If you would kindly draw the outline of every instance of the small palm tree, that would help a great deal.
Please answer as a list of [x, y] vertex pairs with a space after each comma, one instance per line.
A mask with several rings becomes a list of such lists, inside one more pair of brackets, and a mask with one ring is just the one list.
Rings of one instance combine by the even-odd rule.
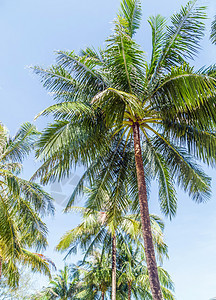
[[[188, 62], [200, 49], [200, 41], [204, 34], [205, 7], [196, 7], [196, 1], [191, 1], [177, 13], [172, 16], [170, 26], [166, 26], [166, 20], [159, 15], [148, 20], [152, 30], [152, 55], [150, 61], [146, 61], [144, 53], [133, 39], [140, 24], [141, 16], [141, 4], [139, 0], [122, 0], [120, 12], [114, 22], [114, 33], [107, 39], [105, 49], [97, 51], [88, 48], [77, 55], [73, 52], [57, 51], [57, 64], [46, 70], [35, 66], [35, 72], [40, 75], [45, 87], [54, 93], [55, 99], [61, 102], [44, 110], [40, 115], [54, 114], [55, 122], [45, 129], [38, 144], [38, 156], [45, 161], [37, 174], [42, 177], [43, 182], [69, 176], [72, 167], [80, 162], [88, 168], [92, 162], [94, 166], [102, 157], [118, 151], [120, 142], [124, 142], [126, 149], [130, 143], [136, 169], [135, 180], [131, 179], [129, 190], [138, 189], [142, 228], [153, 300], [161, 300], [162, 296], [157, 269], [149, 215], [145, 168], [147, 165], [159, 182], [159, 195], [162, 211], [171, 218], [176, 212], [176, 195], [174, 181], [191, 195], [194, 200], [201, 202], [209, 198], [210, 192], [210, 179], [194, 161], [194, 157], [208, 164], [215, 164], [216, 141], [214, 131], [216, 116], [214, 105], [216, 88], [215, 66], [196, 71]], [[92, 169], [84, 175], [92, 179]], [[110, 168], [104, 175], [108, 173], [114, 175]], [[101, 168], [95, 168], [99, 173]]]
[[[148, 273], [145, 262], [145, 255], [142, 248], [134, 247], [131, 243], [127, 243], [127, 248], [124, 244], [118, 248], [118, 266], [119, 270], [118, 285], [119, 286], [118, 290], [121, 294], [121, 291], [127, 291], [127, 296], [128, 300], [131, 300], [132, 294], [137, 298], [144, 299], [152, 299], [149, 281]], [[163, 298], [167, 300], [174, 300], [174, 297], [172, 293], [174, 290], [174, 285], [169, 275], [162, 267], [158, 267], [158, 272], [162, 290]]]
[[32, 270], [42, 272], [47, 275], [50, 275], [49, 267], [50, 261], [40, 254], [31, 252], [25, 248], [35, 247], [38, 250], [45, 248], [47, 244], [46, 236], [47, 232], [46, 226], [39, 215], [43, 215], [54, 211], [51, 197], [44, 191], [41, 188], [38, 184], [22, 179], [19, 175], [22, 169], [22, 161], [32, 149], [38, 134], [35, 127], [29, 123], [25, 123], [13, 138], [10, 137], [6, 128], [0, 123], [0, 274], [6, 277], [10, 285], [15, 286], [18, 284], [19, 272], [17, 264], [26, 265], [32, 268]]
[[71, 299], [75, 300], [76, 298], [77, 300], [76, 295], [79, 290], [78, 288], [79, 284], [79, 277], [77, 277], [78, 273], [76, 273], [76, 276], [72, 276], [74, 275], [72, 271], [71, 272], [71, 268], [66, 265], [65, 265], [64, 269], [59, 271], [59, 274], [58, 274], [50, 281], [49, 286], [45, 288], [40, 292], [34, 295], [33, 294], [31, 299], [45, 299], [49, 300], [54, 299], [63, 299], [61, 300]]
[[86, 261], [84, 264], [85, 269], [83, 272], [84, 276], [83, 278], [84, 286], [85, 288], [83, 293], [82, 291], [83, 299], [97, 299], [97, 297], [101, 295], [101, 299], [103, 300], [107, 299], [106, 296], [107, 293], [110, 292], [111, 282], [111, 276], [110, 259], [111, 258], [106, 255], [102, 255], [98, 252], [94, 252], [92, 256], [91, 260]]

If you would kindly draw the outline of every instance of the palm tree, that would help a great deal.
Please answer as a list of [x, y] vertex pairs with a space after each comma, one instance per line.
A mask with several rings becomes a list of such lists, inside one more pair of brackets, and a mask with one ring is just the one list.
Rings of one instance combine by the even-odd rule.
[[[143, 262], [145, 262], [145, 254], [142, 248], [137, 247], [133, 247], [132, 243], [128, 243], [126, 248], [124, 244], [118, 248], [118, 262], [119, 274], [118, 280], [119, 292], [127, 290], [127, 296], [128, 300], [132, 299], [131, 298], [132, 294], [137, 298], [144, 299], [152, 299], [150, 288], [148, 272], [146, 266]], [[174, 298], [172, 293], [174, 290], [174, 286], [172, 281], [169, 275], [162, 267], [158, 267], [158, 272], [164, 299], [168, 299], [173, 300]]]
[[[57, 51], [57, 64], [46, 70], [35, 66], [35, 72], [41, 76], [44, 86], [54, 94], [54, 98], [61, 102], [44, 110], [40, 115], [54, 114], [55, 122], [45, 129], [39, 141], [37, 156], [45, 161], [36, 174], [41, 177], [43, 183], [69, 176], [73, 166], [81, 163], [86, 167], [95, 166], [96, 171], [100, 172], [97, 162], [103, 157], [119, 150], [119, 143], [124, 141], [123, 152], [130, 143], [136, 169], [135, 180], [131, 177], [131, 189], [137, 188], [138, 190], [143, 236], [153, 300], [162, 299], [151, 231], [148, 204], [145, 167], [147, 167], [159, 181], [159, 197], [162, 211], [171, 218], [176, 212], [176, 194], [174, 186], [175, 182], [185, 190], [196, 202], [206, 201], [210, 195], [210, 178], [205, 175], [200, 167], [194, 162], [194, 158], [209, 164], [215, 164], [216, 139], [213, 132], [216, 118], [214, 106], [215, 86], [215, 68], [211, 67], [196, 71], [187, 63], [199, 50], [199, 43], [204, 33], [205, 7], [196, 7], [196, 1], [190, 2], [171, 18], [171, 25], [166, 27], [166, 20], [159, 15], [148, 20], [152, 30], [152, 56], [150, 62], [146, 61], [144, 54], [133, 38], [140, 24], [141, 16], [141, 5], [139, 0], [122, 0], [120, 13], [114, 23], [114, 33], [107, 39], [105, 49], [98, 52], [89, 48], [83, 50], [79, 56], [72, 52]], [[84, 174], [83, 179], [92, 179], [93, 167]], [[108, 173], [113, 175], [112, 170], [108, 169]]]
[[[97, 248], [102, 245], [104, 251], [112, 251], [112, 224], [109, 223], [107, 219], [106, 212], [93, 211], [83, 207], [71, 207], [71, 210], [81, 213], [82, 220], [80, 224], [75, 227], [64, 234], [56, 248], [59, 251], [63, 252], [67, 251], [66, 258], [72, 254], [76, 254], [79, 247], [85, 252], [84, 260]], [[122, 234], [127, 235], [129, 239], [134, 241], [141, 246], [142, 235], [140, 217], [139, 215], [128, 215], [130, 214], [122, 216], [121, 223], [115, 228], [115, 235], [119, 237], [122, 242]], [[161, 263], [164, 257], [168, 257], [168, 249], [166, 244], [165, 244], [163, 235], [164, 225], [161, 219], [157, 216], [151, 214], [151, 224], [153, 235], [154, 246], [157, 254], [158, 259]]]
[[111, 280], [111, 270], [109, 264], [109, 260], [105, 256], [102, 258], [99, 252], [94, 251], [92, 254], [91, 259], [84, 262], [80, 262], [76, 265], [74, 264], [70, 266], [65, 266], [63, 270], [60, 270], [59, 274], [54, 277], [50, 282], [48, 287], [45, 287], [42, 291], [32, 295], [31, 299], [42, 299], [46, 300], [57, 299], [74, 299], [72, 300], [81, 299], [87, 299], [91, 300], [98, 299], [99, 295], [104, 300], [108, 290], [110, 290]]
[[[112, 299], [116, 299], [116, 236], [117, 230], [115, 222], [108, 222], [107, 215], [105, 211], [100, 212], [91, 210], [81, 207], [72, 207], [70, 208], [82, 213], [83, 221], [75, 228], [66, 233], [62, 238], [60, 242], [57, 246], [57, 250], [64, 251], [69, 249], [68, 255], [72, 253], [77, 251], [77, 247], [81, 246], [82, 249], [86, 251], [84, 259], [89, 255], [98, 244], [103, 244], [104, 249], [106, 248], [111, 250], [112, 253]], [[112, 245], [111, 249], [110, 249], [109, 245]]]
[[[72, 211], [80, 212], [82, 216], [82, 222], [76, 227], [65, 234], [57, 246], [57, 250], [63, 252], [68, 251], [66, 257], [73, 253], [77, 253], [78, 247], [85, 251], [84, 260], [95, 250], [99, 247], [102, 248], [102, 253], [108, 253], [112, 258], [112, 300], [116, 295], [116, 264], [117, 248], [120, 249], [120, 245], [124, 245], [126, 235], [131, 241], [135, 241], [140, 246], [142, 242], [141, 225], [139, 215], [123, 215], [118, 219], [118, 223], [109, 220], [108, 215], [105, 210], [100, 212], [95, 210], [82, 207], [71, 207]], [[163, 230], [164, 226], [162, 221], [156, 216], [151, 215], [151, 223], [153, 234], [154, 245], [159, 261], [163, 261], [164, 256], [167, 256], [167, 246], [163, 240]], [[107, 198], [103, 206], [107, 208], [106, 202], [110, 200]]]
[[78, 299], [74, 296], [77, 294], [78, 290], [78, 280], [79, 278], [77, 276], [73, 277], [73, 275], [70, 269], [66, 264], [64, 268], [64, 269], [59, 271], [59, 275], [58, 273], [50, 282], [48, 287], [44, 288], [42, 292], [37, 293], [37, 294], [32, 296], [32, 299], [45, 299], [49, 300], [54, 299], [60, 299], [64, 300], [69, 299]]
[[[104, 247], [110, 250], [109, 243], [112, 244], [112, 299], [116, 299], [116, 235], [118, 232], [118, 227], [121, 223], [125, 225], [123, 230], [128, 230], [128, 225], [136, 225], [136, 230], [133, 229], [133, 238], [136, 231], [136, 237], [140, 236], [140, 224], [136, 216], [132, 216], [125, 215], [131, 205], [131, 201], [127, 194], [127, 182], [126, 177], [131, 178], [130, 170], [133, 169], [134, 164], [127, 168], [129, 161], [133, 162], [133, 153], [130, 153], [126, 148], [123, 157], [119, 155], [122, 151], [120, 146], [120, 153], [116, 152], [115, 157], [105, 156], [104, 160], [100, 159], [101, 165], [100, 163], [101, 173], [103, 175], [103, 170], [112, 169], [112, 171], [117, 177], [116, 181], [112, 176], [111, 186], [108, 179], [105, 181], [103, 176], [94, 176], [93, 184], [90, 189], [84, 188], [88, 195], [87, 202], [87, 208], [75, 207], [67, 206], [67, 210], [80, 211], [86, 221], [78, 226], [78, 230], [73, 230], [64, 236], [62, 240], [58, 246], [60, 250], [67, 250], [75, 235], [77, 235], [77, 241], [80, 242], [80, 234], [84, 234], [84, 239], [88, 239], [89, 235], [96, 236], [95, 240], [98, 240], [105, 234], [105, 240]], [[166, 246], [163, 242], [162, 233], [163, 224], [159, 219], [154, 216], [152, 216], [151, 224], [154, 232], [153, 233], [154, 242], [158, 256], [162, 256], [166, 251]], [[77, 186], [69, 202], [77, 195], [76, 191], [82, 184], [82, 179]], [[128, 172], [122, 172], [123, 168], [118, 168], [120, 164], [130, 171]], [[137, 190], [133, 194], [133, 199], [137, 199]], [[100, 182], [103, 181], [106, 185], [106, 189], [103, 190], [104, 185]], [[89, 250], [96, 244], [93, 241]], [[110, 165], [110, 158], [113, 162], [113, 166]], [[136, 201], [134, 201], [133, 205], [137, 206]], [[76, 249], [71, 245], [72, 251]], [[138, 214], [137, 209], [132, 209]], [[86, 250], [86, 244], [84, 244], [84, 250]], [[92, 166], [93, 172], [96, 167]], [[106, 229], [106, 235], [104, 232], [105, 227]], [[94, 208], [97, 208], [101, 211], [98, 211]], [[87, 251], [86, 256], [90, 252]], [[75, 240], [74, 243], [77, 247]]]
[[[127, 299], [126, 290], [129, 296], [131, 290], [136, 299], [152, 300], [152, 297], [149, 284], [149, 279], [147, 269], [144, 262], [145, 260], [145, 255], [143, 250], [136, 248], [135, 251], [131, 243], [127, 244], [127, 246], [123, 244], [118, 244], [117, 251], [118, 252], [117, 259], [118, 270], [117, 271], [117, 278], [119, 285], [116, 295], [118, 299]], [[97, 250], [92, 252], [92, 256], [86, 260], [81, 262], [77, 266], [73, 266], [73, 273], [76, 268], [79, 275], [79, 285], [80, 291], [77, 292], [74, 299], [110, 299], [112, 281], [111, 283], [111, 254], [110, 252], [106, 253]], [[160, 266], [158, 270], [163, 292], [164, 299], [169, 300], [175, 299], [172, 293], [174, 289], [173, 287], [173, 283], [168, 273]], [[136, 278], [131, 279], [131, 275], [126, 266], [129, 266], [130, 262]], [[129, 287], [128, 292], [125, 286]]]
[[[86, 260], [71, 265], [66, 267], [57, 274], [43, 290], [31, 296], [31, 299], [51, 300], [52, 299], [93, 299], [109, 299], [111, 292], [111, 272], [111, 262], [110, 264], [111, 253], [97, 250], [92, 252], [91, 253]], [[129, 300], [132, 294], [138, 299], [152, 300], [152, 296], [150, 290], [148, 274], [145, 264], [145, 255], [143, 249], [135, 247], [130, 242], [127, 244], [118, 244], [117, 251], [118, 252], [117, 261], [118, 268], [117, 277], [118, 282], [117, 299], [124, 299], [128, 296]], [[164, 299], [169, 300], [173, 300], [173, 283], [169, 275], [162, 267], [158, 267], [159, 275], [162, 287]]]
[[84, 292], [81, 292], [84, 297], [82, 298], [85, 299], [97, 299], [98, 296], [101, 295], [101, 300], [103, 300], [107, 299], [106, 296], [107, 292], [109, 292], [111, 284], [111, 276], [110, 259], [107, 255], [103, 255], [102, 256], [100, 252], [95, 251], [92, 256], [92, 258], [84, 263], [84, 267], [83, 271], [84, 277], [83, 276], [84, 288]]
[[0, 123], [0, 278], [2, 275], [8, 279], [8, 284], [14, 286], [18, 285], [19, 276], [19, 272], [17, 264], [29, 266], [34, 271], [38, 271], [50, 276], [49, 265], [53, 263], [41, 254], [31, 252], [24, 248], [36, 248], [37, 251], [46, 247], [47, 243], [46, 237], [47, 233], [47, 228], [40, 216], [54, 211], [51, 197], [44, 191], [41, 188], [38, 184], [30, 182], [19, 177], [22, 167], [22, 161], [32, 149], [38, 134], [35, 127], [28, 123], [24, 123], [13, 138], [10, 137], [6, 128]]

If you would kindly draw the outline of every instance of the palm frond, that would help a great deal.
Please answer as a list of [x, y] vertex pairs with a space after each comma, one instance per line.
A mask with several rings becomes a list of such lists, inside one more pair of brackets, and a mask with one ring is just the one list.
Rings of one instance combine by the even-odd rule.
[[152, 49], [151, 60], [148, 72], [148, 76], [152, 74], [161, 55], [161, 53], [165, 43], [165, 33], [166, 19], [160, 15], [156, 15], [154, 18], [154, 16], [150, 17], [148, 21], [151, 27], [152, 31]]
[[45, 109], [36, 116], [35, 119], [36, 119], [41, 116], [47, 116], [51, 114], [54, 118], [56, 120], [63, 119], [67, 120], [71, 120], [73, 117], [73, 115], [80, 116], [80, 119], [83, 115], [84, 114], [88, 114], [92, 116], [92, 119], [95, 115], [94, 112], [91, 110], [89, 105], [84, 103], [76, 102], [63, 102], [56, 104], [49, 107]]
[[7, 147], [1, 157], [2, 160], [6, 159], [7, 160], [11, 160], [16, 161], [21, 163], [25, 157], [29, 154], [32, 149], [39, 134], [35, 126], [28, 122], [22, 125], [14, 137], [9, 139], [7, 146]]
[[138, 0], [123, 0], [121, 3], [121, 5], [120, 16], [126, 20], [127, 21], [127, 25], [126, 27], [131, 37], [136, 33], [137, 29], [139, 29], [140, 25], [141, 17], [142, 13], [141, 12], [141, 2]]
[[53, 94], [55, 99], [61, 101], [73, 101], [77, 98], [79, 98], [82, 88], [80, 84], [73, 78], [71, 74], [59, 66], [51, 66], [50, 68], [44, 69], [36, 65], [33, 69], [35, 73], [36, 74], [40, 76], [42, 82], [44, 87]]
[[42, 255], [37, 253], [33, 253], [25, 249], [23, 249], [23, 255], [21, 259], [22, 262], [27, 265], [31, 268], [32, 272], [39, 272], [47, 276], [51, 279], [50, 266], [51, 263], [52, 267], [56, 267], [55, 266], [49, 259], [46, 259], [46, 257]]
[[[139, 48], [139, 47], [131, 38], [127, 29], [127, 21], [119, 16], [115, 23], [114, 34], [110, 36], [107, 40], [107, 46], [105, 51], [106, 57], [106, 67], [110, 77], [109, 81], [115, 89], [124, 91], [128, 93], [135, 94], [140, 93], [143, 88], [143, 73], [144, 63], [143, 52]], [[116, 76], [112, 76], [112, 74], [118, 74], [118, 79]]]
[[11, 206], [10, 202], [7, 198], [0, 194], [0, 244], [2, 245], [1, 249], [2, 248], [5, 260], [9, 259], [13, 260], [19, 257], [20, 253], [22, 253], [21, 245], [20, 241], [19, 232], [16, 224], [14, 218], [13, 214], [10, 210], [10, 206]]
[[88, 90], [90, 94], [93, 94], [99, 90], [103, 90], [106, 86], [106, 83], [100, 73], [99, 69], [101, 65], [101, 63], [95, 56], [93, 57], [88, 54], [84, 56], [85, 55], [79, 56], [74, 54], [74, 52], [69, 52], [57, 51], [57, 64], [63, 68], [61, 69], [68, 70], [69, 73], [74, 75], [74, 79], [81, 85], [82, 85], [84, 89]]
[[88, 184], [89, 183], [93, 182], [93, 179], [98, 171], [101, 164], [100, 157], [99, 159], [92, 163], [83, 174], [80, 179], [75, 188], [69, 199], [65, 209], [65, 212], [67, 212], [71, 210], [71, 207], [74, 203], [77, 198], [78, 197], [84, 194], [85, 190], [84, 189], [84, 183]]
[[194, 1], [189, 1], [186, 6], [181, 8], [180, 12], [173, 15], [171, 19], [172, 24], [167, 27], [167, 32], [165, 38], [166, 42], [164, 46], [160, 57], [158, 60], [153, 77], [154, 79], [160, 68], [165, 68], [166, 70], [170, 70], [171, 66], [177, 66], [181, 65], [184, 61], [188, 59], [192, 59], [197, 53], [200, 48], [200, 41], [204, 34], [205, 24], [204, 26], [203, 20], [206, 19], [205, 7], [201, 6], [200, 7], [196, 6], [196, 0]]
[[177, 202], [176, 193], [174, 185], [174, 180], [173, 180], [169, 166], [166, 161], [163, 157], [156, 149], [152, 144], [150, 138], [147, 142], [146, 140], [146, 146], [144, 152], [144, 156], [150, 164], [149, 168], [151, 169], [155, 177], [157, 178], [159, 186], [159, 201], [161, 209], [162, 212], [171, 219], [176, 214], [177, 206]]
[[161, 135], [154, 140], [154, 145], [161, 153], [169, 166], [171, 174], [177, 180], [177, 184], [185, 191], [188, 192], [192, 199], [198, 202], [202, 202], [208, 200], [211, 194], [210, 189], [210, 184], [211, 180], [194, 161], [192, 157], [184, 149], [174, 146], [169, 140], [165, 140]]
[[209, 165], [214, 166], [215, 162], [216, 152], [215, 154], [216, 146], [216, 137], [214, 132], [205, 130], [197, 129], [192, 126], [189, 126], [187, 122], [182, 121], [180, 122], [167, 122], [166, 127], [166, 133], [170, 140], [175, 141], [182, 147], [187, 148], [188, 152], [192, 154], [195, 157], [201, 160]]
[[216, 17], [215, 15], [213, 22], [212, 20], [211, 29], [211, 33], [210, 38], [213, 44], [216, 44]]
[[[216, 83], [215, 78], [201, 73], [202, 72], [194, 72], [193, 69], [186, 64], [184, 64], [180, 67], [172, 68], [171, 72], [165, 77], [153, 93], [152, 98], [153, 104], [160, 108], [162, 112], [166, 110], [171, 119], [173, 114], [181, 113], [182, 115], [185, 113], [189, 113], [192, 115], [194, 110], [202, 104], [208, 103], [212, 96], [215, 96], [216, 88]], [[203, 109], [205, 108], [204, 104]]]

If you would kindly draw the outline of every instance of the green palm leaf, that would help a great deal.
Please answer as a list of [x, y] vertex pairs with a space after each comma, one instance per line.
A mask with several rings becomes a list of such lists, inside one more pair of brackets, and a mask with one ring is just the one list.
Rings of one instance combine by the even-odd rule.
[[126, 27], [131, 37], [136, 33], [137, 29], [139, 29], [140, 25], [141, 17], [141, 2], [138, 0], [132, 0], [134, 1], [129, 0], [125, 0], [121, 2], [121, 7], [120, 14], [127, 22], [127, 23]]
[[197, 53], [200, 48], [200, 41], [204, 34], [205, 24], [204, 26], [203, 20], [206, 19], [205, 7], [199, 7], [195, 6], [197, 0], [193, 1], [189, 1], [187, 5], [181, 8], [180, 12], [173, 15], [171, 18], [172, 25], [167, 27], [167, 32], [165, 38], [165, 43], [160, 57], [155, 68], [154, 77], [160, 68], [164, 68], [170, 70], [171, 66], [177, 66], [183, 63], [185, 59], [192, 58]]
[[216, 17], [215, 15], [213, 22], [212, 20], [211, 29], [211, 33], [210, 38], [213, 44], [216, 44]]

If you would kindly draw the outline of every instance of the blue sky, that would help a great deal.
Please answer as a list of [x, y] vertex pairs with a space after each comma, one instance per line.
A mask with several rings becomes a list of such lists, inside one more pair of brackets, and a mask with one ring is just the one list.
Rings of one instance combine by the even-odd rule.
[[[111, 23], [119, 7], [119, 0], [78, 0], [31, 0], [0, 0], [0, 25], [1, 31], [0, 66], [0, 96], [1, 102], [0, 119], [9, 129], [13, 135], [20, 124], [26, 121], [33, 121], [34, 116], [43, 109], [53, 103], [51, 98], [42, 87], [37, 77], [28, 70], [27, 66], [32, 65], [48, 66], [55, 61], [54, 50], [74, 50], [78, 52], [80, 48], [91, 45], [95, 47], [102, 46], [105, 39], [109, 34], [112, 27]], [[204, 168], [212, 178], [212, 199], [208, 203], [197, 205], [183, 193], [179, 191], [178, 195], [179, 203], [177, 216], [172, 222], [166, 220], [165, 236], [169, 249], [170, 260], [166, 262], [165, 266], [172, 276], [176, 286], [176, 295], [178, 300], [207, 300], [216, 295], [216, 191], [215, 170]], [[148, 16], [158, 14], [168, 17], [188, 1], [182, 0], [175, 1], [167, 0], [143, 0], [143, 19], [141, 28], [137, 36], [138, 41], [146, 52], [147, 58], [150, 54], [151, 45], [150, 29], [146, 20]], [[59, 268], [63, 266], [61, 255], [52, 250], [63, 233], [77, 224], [79, 220], [78, 216], [62, 215], [63, 204], [61, 199], [57, 196], [56, 217], [46, 219], [50, 231], [49, 238], [50, 246], [46, 253], [49, 257], [53, 258]], [[212, 46], [208, 39], [210, 20], [206, 20], [207, 27], [206, 36], [202, 44], [203, 49], [194, 63], [197, 68], [203, 65], [208, 65], [215, 62], [216, 54], [216, 46]], [[75, 172], [72, 185], [65, 183], [60, 186], [46, 187], [59, 195], [70, 193], [82, 170], [78, 168]], [[157, 201], [157, 186], [153, 183], [150, 204], [151, 213], [160, 213]], [[34, 160], [32, 155], [25, 163], [24, 177], [29, 178], [38, 165]], [[216, 0], [198, 1], [198, 3], [207, 5], [209, 19], [216, 13]], [[45, 126], [47, 120], [39, 119], [36, 124], [40, 130]], [[70, 261], [76, 262], [76, 257], [72, 257]]]

